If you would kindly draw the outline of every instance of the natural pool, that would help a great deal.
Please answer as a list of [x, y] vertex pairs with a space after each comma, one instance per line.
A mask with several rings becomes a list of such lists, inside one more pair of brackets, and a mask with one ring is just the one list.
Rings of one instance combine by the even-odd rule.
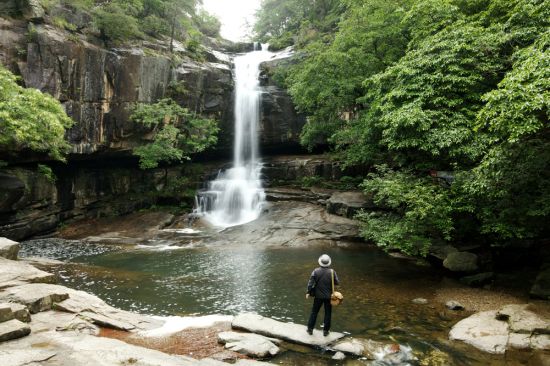
[[[345, 302], [333, 312], [333, 330], [347, 332], [354, 336], [386, 341], [390, 339], [410, 346], [422, 356], [435, 349], [448, 353], [454, 365], [521, 365], [521, 355], [505, 359], [501, 356], [490, 356], [464, 344], [447, 340], [448, 332], [452, 325], [467, 315], [446, 310], [443, 303], [433, 300], [434, 294], [447, 284], [440, 273], [432, 268], [418, 265], [406, 260], [392, 258], [375, 248], [356, 245], [342, 248], [260, 248], [250, 245], [239, 245], [157, 250], [153, 247], [145, 248], [100, 245], [52, 239], [25, 242], [21, 255], [37, 255], [69, 261], [67, 265], [57, 267], [56, 271], [62, 284], [96, 294], [110, 304], [123, 309], [154, 315], [185, 315], [236, 314], [240, 312], [252, 312], [282, 320], [305, 324], [312, 301], [304, 299], [306, 283], [319, 255], [326, 251], [333, 259], [333, 266], [341, 279]], [[323, 365], [336, 363], [316, 352], [306, 355], [291, 351], [278, 356], [275, 361], [287, 365]], [[423, 305], [415, 304], [410, 301], [419, 297], [427, 298], [430, 303]]]

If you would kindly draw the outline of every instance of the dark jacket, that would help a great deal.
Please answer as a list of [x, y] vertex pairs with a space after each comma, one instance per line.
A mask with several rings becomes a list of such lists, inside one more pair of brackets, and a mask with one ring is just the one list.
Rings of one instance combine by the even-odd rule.
[[[331, 269], [324, 267], [317, 267], [312, 273], [307, 286], [307, 293], [311, 293], [311, 290], [314, 289], [314, 297], [321, 299], [330, 299], [332, 292], [332, 288]], [[334, 270], [334, 282], [335, 286], [340, 284], [336, 273]]]

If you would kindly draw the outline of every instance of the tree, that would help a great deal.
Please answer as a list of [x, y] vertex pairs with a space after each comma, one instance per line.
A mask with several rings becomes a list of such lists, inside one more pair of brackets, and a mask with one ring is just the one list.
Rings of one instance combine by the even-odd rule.
[[134, 149], [134, 154], [140, 158], [140, 165], [141, 169], [156, 168], [160, 162], [180, 161], [184, 159], [189, 159], [190, 154], [201, 152], [218, 141], [216, 135], [219, 130], [215, 120], [200, 118], [170, 99], [163, 99], [154, 104], [141, 104], [135, 108], [131, 116], [132, 120], [152, 130], [153, 135], [152, 142], [145, 144]]
[[52, 97], [35, 89], [27, 89], [17, 85], [17, 77], [0, 65], [0, 149], [13, 154], [25, 149], [46, 153], [53, 159], [64, 161], [64, 154], [69, 151], [70, 145], [64, 140], [65, 130], [73, 125], [74, 121], [68, 117], [60, 103]]

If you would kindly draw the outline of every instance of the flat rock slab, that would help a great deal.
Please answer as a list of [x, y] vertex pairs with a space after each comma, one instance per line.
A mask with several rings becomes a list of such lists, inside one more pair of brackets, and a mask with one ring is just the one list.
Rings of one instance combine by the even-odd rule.
[[56, 279], [53, 274], [40, 270], [28, 264], [17, 261], [7, 259], [0, 257], [0, 290], [10, 287], [31, 283], [54, 283]]
[[16, 319], [13, 319], [5, 322], [0, 323], [0, 342], [2, 342], [27, 336], [32, 331], [28, 324], [22, 322]]
[[0, 300], [3, 301], [13, 302], [25, 305], [32, 314], [51, 309], [53, 304], [69, 298], [68, 290], [70, 289], [63, 286], [48, 284], [28, 284], [9, 288], [8, 288], [0, 292]]
[[495, 319], [498, 311], [486, 311], [477, 313], [460, 321], [454, 325], [449, 334], [450, 340], [459, 340], [471, 345], [483, 351], [494, 354], [502, 354], [505, 352], [509, 338], [508, 322]]
[[273, 357], [279, 353], [279, 347], [275, 344], [281, 341], [275, 339], [252, 333], [222, 332], [218, 334], [218, 342], [224, 344], [226, 348], [232, 351], [244, 354], [254, 358], [260, 358]]
[[56, 352], [52, 351], [32, 349], [25, 350], [0, 350], [0, 357], [3, 366], [13, 366], [34, 365], [38, 365], [50, 359], [56, 355]]
[[90, 312], [83, 312], [78, 314], [85, 319], [90, 319], [91, 322], [99, 326], [119, 330], [128, 331], [136, 328], [135, 326], [129, 323], [120, 320], [114, 319], [104, 315]]
[[307, 333], [307, 327], [303, 325], [291, 323], [286, 323], [278, 321], [255, 314], [246, 313], [238, 315], [233, 319], [232, 326], [235, 329], [240, 329], [270, 337], [281, 339], [290, 342], [310, 346], [314, 346], [322, 347], [328, 345], [345, 336], [342, 333], [332, 332], [327, 336], [323, 336], [321, 331], [315, 330], [312, 336]]
[[20, 244], [17, 242], [11, 240], [4, 237], [0, 237], [0, 257], [2, 257], [11, 260], [17, 260], [19, 249], [20, 251]]
[[[27, 355], [34, 345], [39, 345], [44, 352], [43, 357], [50, 355], [47, 362], [41, 363], [46, 365], [65, 366], [75, 366], [122, 365], [159, 366], [194, 366], [199, 364], [197, 360], [184, 356], [170, 355], [154, 350], [128, 344], [115, 339], [94, 336], [72, 332], [64, 332], [48, 331], [19, 340], [6, 343], [2, 345], [2, 355], [8, 355], [15, 360], [24, 360]], [[29, 365], [24, 362], [13, 362], [9, 365], [18, 366]]]

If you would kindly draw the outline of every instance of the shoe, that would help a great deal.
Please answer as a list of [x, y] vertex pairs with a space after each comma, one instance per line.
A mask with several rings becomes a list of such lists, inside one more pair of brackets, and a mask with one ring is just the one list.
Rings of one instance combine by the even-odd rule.
[[328, 336], [330, 332], [328, 330], [324, 330], [323, 332], [323, 336]]
[[313, 333], [313, 330], [311, 329], [307, 329], [307, 333], [310, 335], [314, 334]]

